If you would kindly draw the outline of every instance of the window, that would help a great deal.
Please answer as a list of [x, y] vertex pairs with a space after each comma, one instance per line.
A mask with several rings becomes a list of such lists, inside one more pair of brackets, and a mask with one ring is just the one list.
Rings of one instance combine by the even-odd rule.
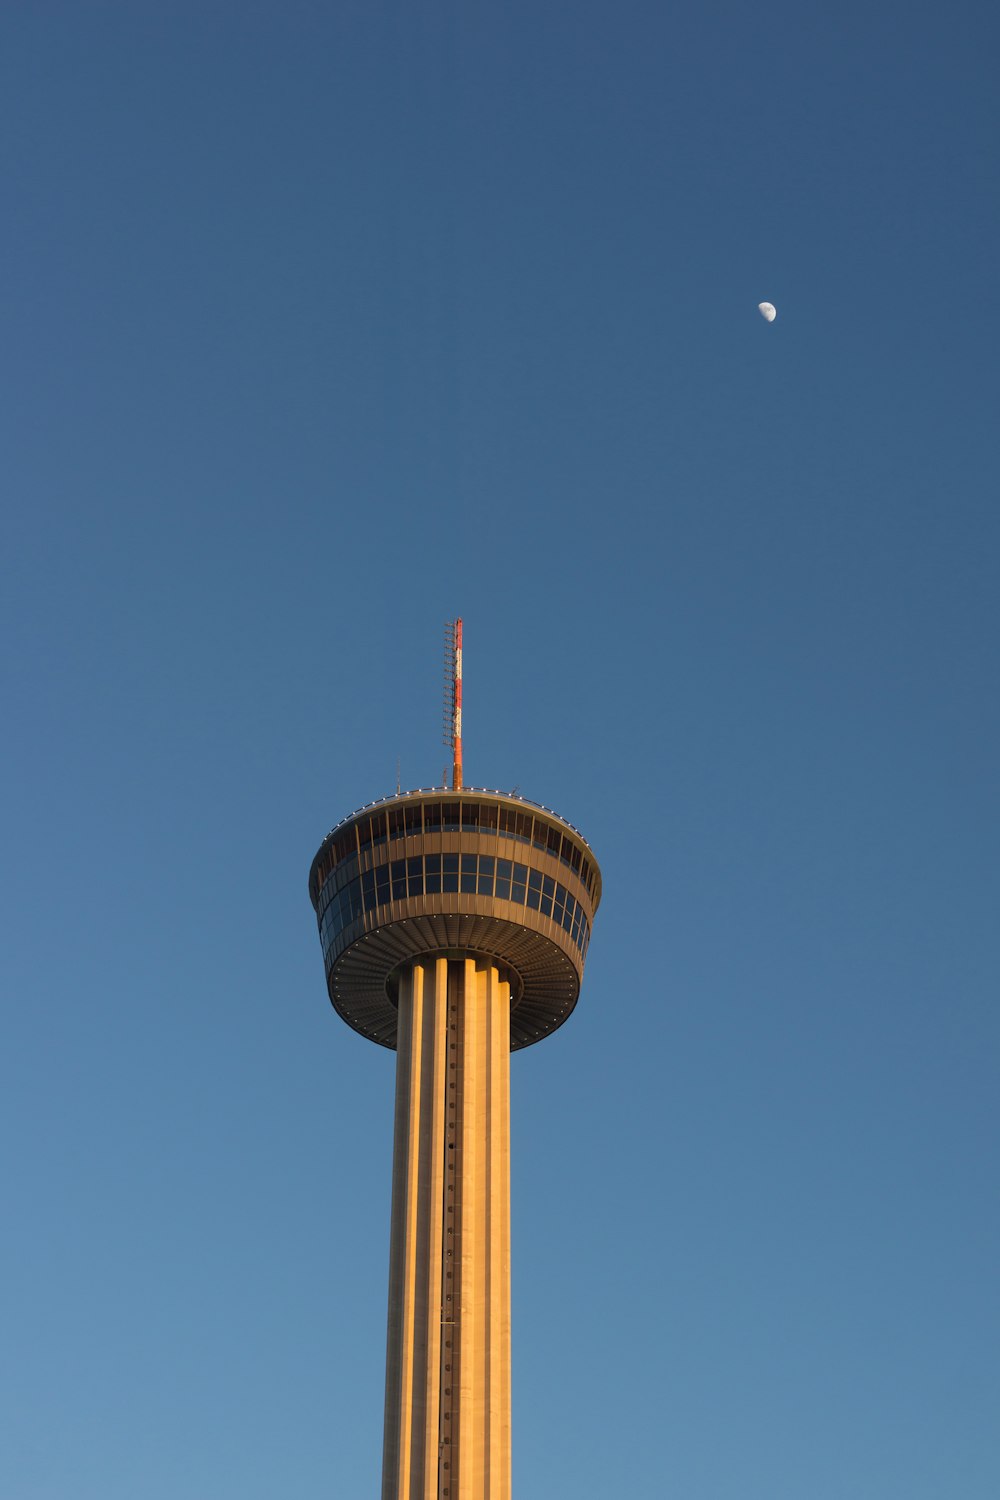
[[390, 841], [392, 840], [403, 837], [405, 833], [404, 809], [400, 808], [390, 809], [388, 814], [389, 834]]
[[441, 833], [441, 804], [426, 804], [424, 808], [424, 829], [426, 833]]
[[542, 850], [546, 848], [548, 832], [546, 825], [536, 818], [534, 822], [533, 842], [534, 846]]
[[[475, 894], [521, 905], [549, 917], [568, 934], [581, 953], [585, 956], [591, 935], [585, 908], [560, 882], [525, 864], [486, 855], [464, 854], [429, 854], [390, 861], [357, 874], [358, 856], [354, 853], [348, 865], [338, 868], [336, 882], [329, 881], [318, 909], [320, 936], [327, 956], [344, 930], [362, 916], [403, 898], [455, 893]], [[355, 873], [348, 879], [350, 865]]]
[[562, 841], [562, 837], [560, 833], [557, 829], [549, 829], [547, 839], [547, 852], [553, 857], [558, 859]]
[[480, 827], [483, 833], [496, 833], [498, 826], [498, 817], [499, 809], [495, 806], [484, 805], [480, 809]]
[[416, 836], [422, 834], [422, 805], [407, 805], [404, 809], [404, 821], [406, 836]]
[[526, 814], [514, 809], [501, 807], [499, 811], [499, 830], [501, 835], [515, 838], [522, 842], [528, 843], [531, 839], [532, 818], [530, 814]]
[[463, 831], [478, 832], [480, 821], [480, 804], [464, 802], [461, 809]]
[[443, 807], [443, 829], [447, 832], [456, 832], [460, 830], [461, 807], [460, 803], [445, 803]]
[[327, 913], [322, 920], [321, 932], [325, 951], [329, 951], [331, 946], [349, 924], [361, 915], [361, 879], [351, 881], [328, 906]]

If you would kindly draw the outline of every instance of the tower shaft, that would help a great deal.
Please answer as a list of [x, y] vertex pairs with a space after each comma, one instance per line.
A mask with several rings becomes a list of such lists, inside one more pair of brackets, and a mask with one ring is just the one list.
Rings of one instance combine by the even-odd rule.
[[510, 1500], [510, 1321], [509, 1132], [510, 986], [498, 969], [485, 959], [430, 957], [405, 967], [399, 980], [396, 1095], [382, 1500]]

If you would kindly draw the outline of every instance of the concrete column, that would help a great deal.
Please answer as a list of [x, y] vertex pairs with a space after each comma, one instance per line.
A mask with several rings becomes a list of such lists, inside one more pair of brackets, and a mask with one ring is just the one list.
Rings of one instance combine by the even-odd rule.
[[481, 960], [436, 958], [410, 967], [400, 981], [382, 1500], [510, 1500], [510, 1324], [509, 1105], [510, 987], [491, 964]]

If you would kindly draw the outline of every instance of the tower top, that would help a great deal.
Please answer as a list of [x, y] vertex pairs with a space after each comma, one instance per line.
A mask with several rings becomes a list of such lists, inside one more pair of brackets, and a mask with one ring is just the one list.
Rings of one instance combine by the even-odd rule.
[[499, 969], [510, 988], [510, 1045], [514, 1049], [529, 1045], [558, 1028], [573, 1010], [580, 988], [592, 922], [601, 898], [601, 874], [591, 848], [574, 827], [552, 811], [512, 793], [464, 787], [462, 757], [462, 619], [445, 624], [445, 743], [452, 752], [452, 784], [414, 790], [372, 802], [345, 817], [325, 838], [312, 863], [308, 888], [319, 926], [331, 1002], [346, 1022], [363, 1035], [390, 1048], [396, 1047], [398, 977], [412, 964], [433, 956], [484, 959]]
[[355, 812], [333, 829], [318, 850], [310, 870], [309, 891], [320, 929], [330, 1000], [344, 1020], [363, 1035], [392, 1049], [396, 1044], [396, 981], [400, 967], [429, 955], [480, 956], [500, 965], [511, 986], [511, 1049], [528, 1046], [557, 1029], [569, 1017], [578, 997], [593, 918], [601, 897], [601, 874], [592, 850], [580, 834], [557, 814], [509, 794], [488, 790], [428, 788], [383, 799]]

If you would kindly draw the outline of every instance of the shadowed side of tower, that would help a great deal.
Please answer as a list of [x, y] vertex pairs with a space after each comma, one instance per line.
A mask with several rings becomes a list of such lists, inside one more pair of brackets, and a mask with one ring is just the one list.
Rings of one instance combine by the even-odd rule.
[[578, 832], [557, 815], [518, 798], [478, 789], [430, 789], [391, 798], [358, 811], [331, 832], [313, 862], [309, 890], [317, 914], [331, 1002], [352, 1028], [397, 1052], [397, 1062], [382, 1500], [511, 1500], [509, 1052], [537, 1041], [563, 1023], [576, 1003], [601, 882], [594, 856]]

